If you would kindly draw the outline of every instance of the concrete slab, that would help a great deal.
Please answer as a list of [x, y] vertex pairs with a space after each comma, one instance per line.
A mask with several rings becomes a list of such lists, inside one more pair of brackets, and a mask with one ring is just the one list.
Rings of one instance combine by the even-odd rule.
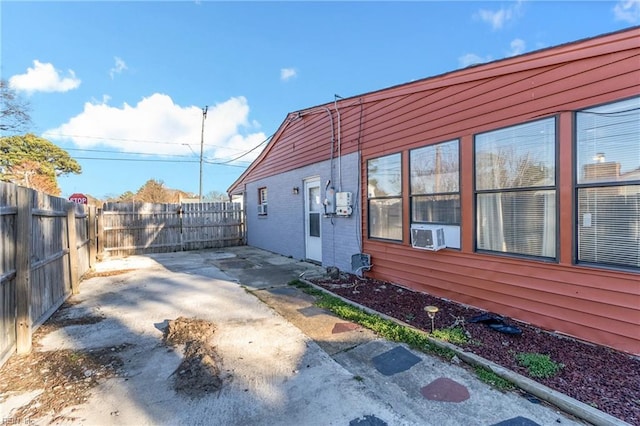
[[[49, 424], [56, 415], [56, 424], [113, 425], [172, 425], [176, 424], [265, 425], [488, 425], [525, 418], [543, 425], [572, 425], [577, 423], [543, 404], [534, 404], [512, 393], [501, 393], [481, 382], [468, 370], [402, 346], [402, 350], [419, 359], [411, 368], [388, 376], [375, 369], [373, 359], [398, 347], [398, 343], [385, 341], [366, 329], [344, 325], [345, 321], [323, 311], [309, 317], [303, 313], [313, 308], [313, 298], [286, 284], [302, 274], [314, 275], [324, 273], [319, 266], [282, 257], [251, 247], [236, 247], [227, 249], [130, 257], [98, 264], [101, 271], [124, 269], [125, 273], [82, 281], [79, 294], [72, 297], [74, 316], [99, 315], [106, 319], [93, 324], [66, 327], [46, 335], [39, 350], [95, 348], [122, 345], [123, 372], [121, 376], [103, 381], [83, 404], [38, 420], [34, 424]], [[171, 377], [183, 357], [182, 349], [167, 348], [162, 342], [163, 323], [181, 316], [212, 321], [218, 327], [211, 341], [220, 357], [223, 385], [219, 392], [199, 398], [187, 397], [173, 390]], [[421, 390], [443, 376], [469, 389], [469, 399], [456, 403], [424, 399]], [[251, 268], [222, 270], [223, 261], [244, 260]], [[11, 411], [5, 402], [0, 402], [0, 411], [10, 417], [17, 401], [23, 402], [32, 396], [12, 398]]]

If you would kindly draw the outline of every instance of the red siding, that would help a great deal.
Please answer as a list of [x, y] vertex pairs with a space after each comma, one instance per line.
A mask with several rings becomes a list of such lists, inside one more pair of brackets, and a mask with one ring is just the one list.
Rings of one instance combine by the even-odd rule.
[[[404, 242], [392, 243], [367, 239], [366, 190], [361, 191], [362, 219], [363, 251], [372, 255], [374, 267], [371, 276], [499, 313], [552, 330], [640, 355], [640, 274], [574, 265], [573, 111], [640, 94], [640, 28], [629, 30], [475, 67], [342, 100], [338, 103], [341, 119], [341, 153], [362, 152], [361, 177], [365, 190], [367, 159], [398, 152], [403, 152], [403, 209]], [[557, 263], [477, 253], [474, 247], [473, 136], [478, 133], [550, 116], [557, 117], [559, 145], [558, 182], [559, 208], [559, 250]], [[457, 138], [461, 140], [461, 249], [430, 252], [411, 248], [409, 241], [409, 205], [408, 154], [410, 149]], [[332, 103], [289, 114], [268, 147], [230, 190], [239, 191], [245, 183], [337, 156], [337, 115]], [[335, 131], [332, 155], [331, 122]]]

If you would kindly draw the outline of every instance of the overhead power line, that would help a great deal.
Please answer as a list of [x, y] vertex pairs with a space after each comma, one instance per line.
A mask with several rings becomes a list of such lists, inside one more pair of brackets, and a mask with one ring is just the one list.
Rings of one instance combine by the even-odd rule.
[[[159, 162], [168, 163], [166, 162], [175, 163], [198, 163], [200, 160], [181, 160], [159, 159], [147, 159], [125, 158], [99, 157], [90, 157], [72, 156], [73, 159], [78, 160], [92, 160], [115, 161], [138, 162]], [[245, 168], [249, 165], [230, 164], [223, 162], [203, 161], [207, 164], [212, 165], [219, 165], [233, 167]]]
[[[100, 140], [109, 141], [128, 142], [149, 143], [155, 144], [174, 145], [182, 145], [189, 146], [189, 143], [177, 141], [168, 141], [148, 140], [134, 139], [118, 138], [114, 138], [98, 136], [79, 135], [75, 135], [56, 133], [44, 133], [43, 136], [53, 136], [75, 138], [80, 138]], [[204, 146], [207, 147], [215, 147], [228, 149], [238, 151], [243, 151], [242, 149], [234, 148], [223, 145], [215, 144], [209, 144], [205, 143]]]

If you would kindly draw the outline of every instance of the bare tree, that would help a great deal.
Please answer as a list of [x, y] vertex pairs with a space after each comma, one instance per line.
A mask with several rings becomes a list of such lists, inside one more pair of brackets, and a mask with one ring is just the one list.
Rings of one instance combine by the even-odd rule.
[[6, 80], [0, 79], [0, 132], [5, 133], [21, 133], [26, 131], [31, 123], [31, 120], [29, 112], [30, 108], [28, 102], [19, 96], [9, 85]]

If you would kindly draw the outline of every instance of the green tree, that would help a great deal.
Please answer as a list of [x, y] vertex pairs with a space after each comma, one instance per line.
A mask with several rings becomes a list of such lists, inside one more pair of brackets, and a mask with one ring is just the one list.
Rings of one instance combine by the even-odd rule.
[[6, 80], [0, 78], [0, 132], [5, 133], [17, 133], [26, 131], [31, 121], [29, 113], [29, 105], [26, 101], [16, 94], [16, 92], [10, 88]]
[[81, 167], [66, 151], [47, 140], [31, 134], [14, 136], [0, 137], [0, 180], [14, 183], [54, 195], [60, 195], [60, 190], [57, 183], [57, 177], [71, 173], [81, 174]]

